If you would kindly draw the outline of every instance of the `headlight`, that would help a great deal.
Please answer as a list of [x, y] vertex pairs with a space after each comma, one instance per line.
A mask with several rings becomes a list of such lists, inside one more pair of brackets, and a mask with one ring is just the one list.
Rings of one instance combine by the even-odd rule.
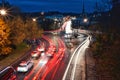
[[44, 56], [45, 54], [46, 53], [41, 53], [41, 56]]

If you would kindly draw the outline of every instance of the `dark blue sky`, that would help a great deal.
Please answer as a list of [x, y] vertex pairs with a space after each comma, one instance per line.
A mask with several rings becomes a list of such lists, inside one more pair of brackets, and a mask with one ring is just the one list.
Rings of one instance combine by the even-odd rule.
[[53, 11], [68, 12], [73, 12], [80, 13], [82, 10], [82, 5], [83, 1], [84, 1], [85, 5], [85, 11], [88, 12], [92, 12], [94, 10], [95, 2], [98, 1], [100, 4], [100, 0], [13, 0], [8, 0], [11, 4], [16, 6], [20, 7], [21, 10], [25, 12], [29, 12], [44, 11]]

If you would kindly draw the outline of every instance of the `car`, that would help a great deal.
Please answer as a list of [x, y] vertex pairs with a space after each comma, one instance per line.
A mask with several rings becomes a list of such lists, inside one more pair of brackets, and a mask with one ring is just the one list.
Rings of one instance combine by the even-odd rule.
[[0, 71], [0, 80], [18, 80], [17, 74], [15, 69], [11, 66], [9, 66]]
[[41, 53], [42, 52], [40, 52], [36, 50], [34, 51], [32, 51], [31, 56], [33, 58], [39, 58]]
[[34, 63], [30, 60], [28, 61], [21, 61], [21, 62], [17, 68], [17, 72], [26, 72], [33, 67]]
[[37, 51], [41, 51], [39, 52], [44, 51], [45, 51], [45, 48], [43, 47], [39, 47], [38, 45], [37, 50]]
[[41, 53], [41, 56], [44, 56], [45, 54], [45, 52], [43, 50]]
[[40, 51], [45, 51], [45, 44], [43, 43], [40, 44], [42, 45], [38, 45], [36, 49], [36, 50], [42, 52]]
[[52, 58], [53, 56], [53, 52], [48, 51], [47, 53], [46, 51], [46, 56], [47, 56]]
[[48, 48], [48, 52], [47, 50], [46, 55], [52, 58], [54, 54], [56, 51], [56, 47], [53, 45], [52, 45]]

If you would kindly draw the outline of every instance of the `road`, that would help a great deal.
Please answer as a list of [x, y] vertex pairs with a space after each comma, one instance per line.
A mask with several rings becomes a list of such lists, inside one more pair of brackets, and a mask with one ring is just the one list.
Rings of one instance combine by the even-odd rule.
[[[29, 71], [25, 73], [17, 73], [18, 77], [19, 80], [28, 80], [28, 79], [31, 80], [36, 77], [39, 74], [40, 75], [40, 72], [43, 72], [41, 71], [47, 62], [50, 60], [50, 57], [47, 57], [47, 56], [41, 56], [39, 59], [33, 59], [31, 58], [31, 60], [33, 61], [34, 65], [33, 68]], [[42, 39], [42, 43], [45, 43], [46, 46], [45, 47], [48, 48], [51, 44], [48, 44], [48, 41], [50, 43], [52, 41], [47, 38], [45, 36], [44, 39]], [[29, 55], [29, 58], [31, 55]], [[45, 38], [46, 38], [46, 41]], [[34, 49], [35, 50], [35, 49]], [[30, 53], [31, 54], [31, 53]], [[27, 59], [27, 58], [26, 59]]]
[[[85, 72], [84, 67], [85, 69], [84, 60], [85, 50], [89, 45], [90, 41], [90, 37], [89, 35], [86, 39], [83, 35], [80, 34], [77, 39], [71, 39], [72, 42], [79, 42], [80, 45], [75, 49], [75, 47], [70, 49], [69, 50], [66, 46], [66, 44], [70, 44], [67, 42], [63, 42], [67, 40], [62, 37], [62, 39], [58, 36], [48, 35], [47, 33], [47, 36], [45, 35], [42, 36], [42, 42], [44, 42], [45, 46], [45, 55], [40, 57], [40, 58], [35, 60], [35, 59], [30, 58], [30, 52], [28, 58], [29, 58], [33, 61], [34, 65], [32, 69], [25, 73], [17, 73], [18, 77], [18, 80], [82, 80], [80, 79], [85, 78]], [[80, 42], [83, 41], [82, 43]], [[44, 41], [45, 39], [45, 43]], [[19, 64], [18, 62], [17, 64]], [[27, 60], [27, 57], [26, 58]]]
[[[62, 41], [60, 37], [59, 37], [43, 36], [44, 39], [49, 42], [49, 46], [48, 44], [45, 45], [48, 45], [46, 51], [45, 50], [46, 55], [45, 56], [41, 56], [40, 58], [36, 60], [32, 59], [34, 63], [34, 67], [29, 71], [25, 73], [18, 73], [18, 76], [19, 80], [54, 80], [58, 79], [57, 80], [61, 80], [62, 77], [64, 72], [67, 65], [66, 63], [68, 63], [65, 61], [69, 61], [66, 59], [68, 59], [68, 55], [64, 52], [66, 52], [66, 48], [64, 43], [63, 40]], [[52, 58], [48, 56], [47, 55], [47, 54], [49, 51], [52, 55], [52, 53], [54, 54]], [[55, 52], [51, 52], [53, 51], [53, 48], [49, 48], [52, 46], [56, 46], [56, 50]], [[58, 78], [59, 76], [59, 79]]]
[[[49, 35], [45, 36], [42, 37], [49, 43], [49, 45], [47, 44], [46, 48], [46, 53], [49, 52], [49, 47], [54, 45], [55, 47], [56, 45], [56, 53], [55, 51], [54, 56], [55, 57], [51, 58], [47, 56], [43, 56], [36, 60], [33, 59], [34, 65], [34, 66], [29, 72], [25, 73], [18, 73], [19, 79], [19, 80], [79, 80], [85, 76], [84, 63], [84, 52], [86, 48], [89, 44], [89, 37], [85, 38], [81, 33], [80, 35], [77, 40], [78, 40], [78, 42], [82, 41], [83, 40], [85, 41], [77, 47], [75, 51], [73, 50], [74, 52], [71, 54], [75, 54], [71, 56], [71, 55], [67, 48], [66, 47], [64, 42], [62, 42], [66, 40], [64, 38], [62, 39], [58, 36]], [[69, 66], [69, 70], [67, 67]], [[83, 72], [84, 70], [84, 74], [83, 74], [82, 70]], [[67, 70], [67, 68], [68, 69], [68, 73]], [[74, 57], [73, 59], [71, 58]], [[85, 39], [87, 40], [84, 40]], [[70, 74], [71, 73], [73, 74]], [[81, 75], [78, 75], [79, 74]], [[64, 78], [65, 76], [65, 79]]]
[[88, 36], [86, 40], [82, 42], [83, 43], [79, 45], [74, 52], [71, 57], [65, 72], [63, 77], [62, 80], [85, 80], [85, 53], [86, 47], [87, 49], [90, 43], [90, 40], [91, 36]]

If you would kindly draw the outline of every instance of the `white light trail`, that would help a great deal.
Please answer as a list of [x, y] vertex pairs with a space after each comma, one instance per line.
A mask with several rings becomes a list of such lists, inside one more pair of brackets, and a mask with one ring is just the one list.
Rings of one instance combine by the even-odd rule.
[[66, 77], [71, 63], [73, 58], [75, 54], [79, 48], [80, 47], [88, 41], [89, 37], [87, 37], [87, 38], [83, 43], [79, 45], [72, 55], [69, 62], [65, 72], [63, 76], [62, 80], [65, 80]]
[[72, 74], [70, 79], [73, 80], [74, 80], [75, 76], [76, 66], [77, 68], [77, 63], [78, 59], [82, 60], [81, 59], [85, 53], [85, 49], [89, 46], [90, 40], [89, 42], [89, 38], [88, 36], [86, 43], [82, 45], [77, 54], [76, 59], [75, 57], [75, 62], [74, 66], [72, 70]]

